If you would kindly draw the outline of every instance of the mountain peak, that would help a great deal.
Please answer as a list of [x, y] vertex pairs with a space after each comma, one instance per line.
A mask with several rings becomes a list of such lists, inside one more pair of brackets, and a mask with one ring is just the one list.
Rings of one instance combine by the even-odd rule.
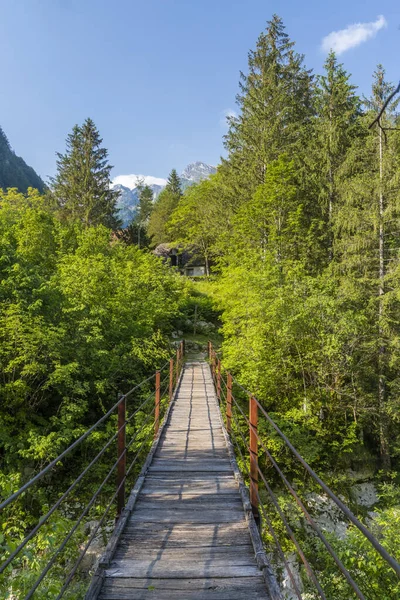
[[[155, 200], [167, 183], [166, 179], [150, 176], [130, 174], [131, 175], [119, 175], [114, 178], [112, 182], [112, 186], [119, 194], [117, 205], [119, 216], [125, 228], [130, 223], [136, 214], [139, 201], [138, 194], [138, 185], [141, 180], [152, 189]], [[185, 168], [180, 177], [183, 190], [192, 185], [206, 179], [216, 172], [216, 168], [205, 163], [198, 161], [190, 164]]]
[[212, 166], [200, 161], [195, 161], [197, 162], [190, 163], [184, 170], [181, 175], [181, 178], [190, 182], [198, 182], [209, 177], [216, 172], [216, 168]]
[[126, 188], [133, 190], [138, 187], [139, 183], [142, 181], [144, 185], [164, 187], [167, 183], [166, 179], [150, 176], [130, 174], [131, 175], [119, 175], [113, 179], [113, 186], [117, 185], [121, 185]]

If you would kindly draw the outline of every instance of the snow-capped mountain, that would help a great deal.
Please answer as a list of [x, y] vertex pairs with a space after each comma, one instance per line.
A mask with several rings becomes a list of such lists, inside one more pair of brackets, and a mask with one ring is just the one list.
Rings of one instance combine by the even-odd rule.
[[[124, 227], [128, 226], [135, 216], [139, 201], [138, 194], [138, 185], [142, 182], [153, 190], [155, 200], [167, 183], [166, 179], [149, 176], [131, 174], [129, 175], [120, 175], [114, 178], [112, 184], [113, 189], [118, 190], [120, 194], [117, 202], [117, 206], [119, 217], [122, 221]], [[188, 165], [184, 170], [180, 176], [183, 189], [206, 178], [216, 172], [216, 168], [201, 162], [196, 162]]]
[[194, 183], [197, 183], [204, 179], [209, 178], [212, 174], [216, 173], [216, 168], [202, 162], [196, 162], [188, 165], [184, 170], [180, 176], [182, 180]]

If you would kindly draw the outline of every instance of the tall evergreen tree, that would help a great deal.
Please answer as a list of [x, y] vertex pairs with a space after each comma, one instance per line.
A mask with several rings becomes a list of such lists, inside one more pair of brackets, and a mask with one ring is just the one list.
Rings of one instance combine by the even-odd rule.
[[178, 196], [182, 196], [182, 186], [181, 181], [177, 173], [176, 169], [172, 169], [167, 181], [166, 189], [167, 189]]
[[138, 191], [139, 203], [136, 217], [135, 218], [135, 223], [138, 231], [137, 242], [139, 247], [147, 244], [146, 235], [150, 215], [153, 209], [153, 199], [154, 195], [150, 186], [140, 183], [138, 187]]
[[317, 187], [326, 225], [329, 258], [332, 258], [332, 245], [333, 241], [332, 226], [332, 213], [337, 201], [338, 189], [338, 172], [346, 157], [347, 152], [359, 130], [360, 100], [356, 93], [356, 87], [349, 82], [350, 76], [338, 62], [334, 52], [330, 52], [324, 64], [325, 74], [318, 77], [318, 84], [316, 90], [316, 109], [317, 113], [315, 121], [315, 151], [310, 153], [307, 163], [311, 171], [316, 172]]
[[112, 167], [108, 162], [108, 151], [102, 147], [102, 140], [93, 121], [88, 118], [81, 126], [75, 125], [72, 131], [68, 136], [66, 142], [67, 149], [65, 154], [57, 153], [57, 175], [52, 181], [54, 193], [59, 203], [62, 215], [68, 220], [78, 220], [86, 226], [102, 224], [112, 229], [118, 227], [119, 223], [116, 213], [116, 202], [119, 194], [110, 187], [111, 182], [110, 175]]
[[274, 14], [272, 20], [268, 22], [266, 31], [259, 36], [255, 50], [248, 53], [248, 74], [241, 73], [240, 92], [237, 98], [240, 114], [229, 119], [229, 130], [225, 138], [225, 147], [228, 152], [229, 175], [236, 190], [245, 200], [252, 196], [257, 186], [263, 184], [268, 164], [279, 157], [282, 152], [294, 153], [295, 149], [300, 153], [305, 135], [305, 127], [309, 123], [312, 113], [312, 77], [303, 65], [303, 56], [294, 51], [294, 44], [287, 35], [281, 18]]
[[383, 68], [379, 66], [375, 74], [371, 98], [365, 101], [367, 112], [362, 118], [363, 133], [355, 141], [343, 165], [339, 207], [334, 219], [336, 261], [341, 281], [341, 292], [365, 318], [361, 347], [363, 359], [358, 375], [366, 411], [374, 412], [382, 464], [387, 470], [390, 466], [390, 428], [389, 407], [392, 401], [390, 389], [397, 378], [391, 366], [399, 362], [391, 351], [393, 340], [399, 336], [398, 319], [398, 308], [394, 302], [394, 314], [390, 309], [391, 301], [387, 281], [392, 278], [398, 264], [398, 251], [400, 240], [397, 223], [400, 216], [399, 207], [398, 175], [399, 161], [398, 154], [399, 134], [392, 130], [397, 120], [394, 111], [395, 103], [387, 110], [381, 125], [389, 130], [386, 135], [378, 125], [372, 132], [367, 127], [382, 107], [385, 100], [394, 88], [386, 82]]

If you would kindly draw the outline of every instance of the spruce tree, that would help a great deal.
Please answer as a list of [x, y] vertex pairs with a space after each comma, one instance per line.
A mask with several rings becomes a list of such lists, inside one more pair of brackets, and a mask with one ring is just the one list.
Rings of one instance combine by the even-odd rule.
[[376, 126], [371, 132], [369, 125], [380, 110], [394, 87], [386, 81], [383, 68], [379, 65], [374, 78], [371, 98], [364, 101], [367, 111], [361, 120], [363, 134], [356, 138], [343, 166], [338, 210], [334, 214], [334, 222], [336, 263], [341, 285], [340, 292], [365, 319], [359, 349], [362, 358], [358, 375], [359, 386], [363, 391], [364, 410], [375, 413], [375, 417], [368, 425], [376, 427], [382, 464], [385, 469], [390, 469], [390, 410], [393, 400], [390, 394], [390, 389], [398, 386], [398, 376], [393, 366], [398, 364], [398, 360], [391, 350], [397, 346], [394, 342], [400, 334], [397, 301], [393, 301], [393, 294], [390, 290], [396, 278], [395, 274], [399, 264], [398, 251], [400, 240], [397, 224], [400, 214], [398, 179], [399, 160], [398, 151], [400, 136], [395, 130], [396, 118], [394, 111], [396, 103], [389, 106], [382, 119], [382, 127]]
[[323, 212], [327, 230], [327, 241], [329, 258], [332, 258], [332, 214], [337, 201], [338, 189], [338, 172], [346, 157], [347, 152], [359, 130], [360, 100], [356, 93], [356, 87], [349, 82], [350, 76], [338, 62], [334, 52], [330, 52], [324, 64], [325, 74], [319, 77], [316, 92], [316, 106], [317, 116], [315, 122], [315, 152], [310, 153], [310, 159], [307, 163], [311, 171], [315, 172], [318, 183], [318, 193]]
[[175, 169], [172, 169], [167, 181], [166, 189], [167, 189], [178, 196], [182, 196], [182, 188], [181, 181]]
[[54, 193], [59, 203], [61, 214], [68, 220], [78, 220], [86, 227], [101, 224], [116, 229], [120, 224], [116, 215], [116, 203], [118, 196], [118, 192], [112, 190], [110, 175], [112, 167], [108, 162], [108, 151], [102, 147], [102, 140], [93, 121], [88, 118], [81, 126], [75, 125], [72, 131], [68, 136], [66, 142], [67, 149], [65, 154], [57, 153], [57, 175], [52, 181]]
[[312, 77], [303, 65], [303, 56], [294, 52], [294, 44], [287, 35], [281, 18], [276, 15], [267, 23], [267, 29], [258, 38], [255, 50], [248, 53], [248, 74], [241, 73], [240, 92], [237, 98], [240, 115], [229, 119], [229, 130], [225, 138], [225, 147], [228, 153], [229, 172], [233, 185], [237, 187], [236, 192], [242, 195], [244, 201], [252, 196], [257, 186], [263, 184], [268, 164], [279, 157], [282, 152], [287, 152], [291, 155], [302, 150], [305, 127], [309, 122], [312, 114]]
[[140, 183], [138, 187], [138, 191], [139, 203], [136, 217], [135, 218], [135, 223], [137, 227], [138, 236], [137, 237], [137, 243], [140, 248], [147, 243], [146, 234], [149, 218], [153, 208], [153, 199], [154, 195], [152, 189], [147, 185]]

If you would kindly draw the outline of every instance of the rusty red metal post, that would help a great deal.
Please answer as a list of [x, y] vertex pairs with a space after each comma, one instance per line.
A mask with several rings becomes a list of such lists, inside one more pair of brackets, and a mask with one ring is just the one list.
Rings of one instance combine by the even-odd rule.
[[173, 388], [174, 368], [174, 362], [173, 358], [170, 359], [169, 368], [169, 402], [173, 401], [172, 400], [173, 392]]
[[208, 341], [208, 356], [210, 364], [211, 364], [212, 356], [212, 345], [211, 341]]
[[125, 488], [126, 466], [126, 398], [121, 395], [118, 407], [118, 423], [117, 450], [118, 454], [117, 475], [117, 488], [118, 492], [117, 497], [117, 520], [118, 520], [125, 505]]
[[231, 431], [231, 427], [232, 409], [232, 375], [228, 371], [227, 376], [227, 394], [226, 403], [227, 401], [226, 408], [226, 423], [227, 431], [230, 435]]
[[258, 509], [259, 502], [258, 499], [258, 439], [257, 435], [258, 421], [258, 406], [254, 397], [250, 396], [249, 400], [250, 444], [250, 500], [252, 507], [253, 514], [257, 517], [259, 516]]
[[218, 358], [217, 363], [217, 396], [219, 403], [221, 399], [221, 362]]
[[159, 430], [160, 412], [160, 371], [158, 370], [156, 371], [155, 386], [155, 406], [154, 429], [154, 436], [156, 436]]

